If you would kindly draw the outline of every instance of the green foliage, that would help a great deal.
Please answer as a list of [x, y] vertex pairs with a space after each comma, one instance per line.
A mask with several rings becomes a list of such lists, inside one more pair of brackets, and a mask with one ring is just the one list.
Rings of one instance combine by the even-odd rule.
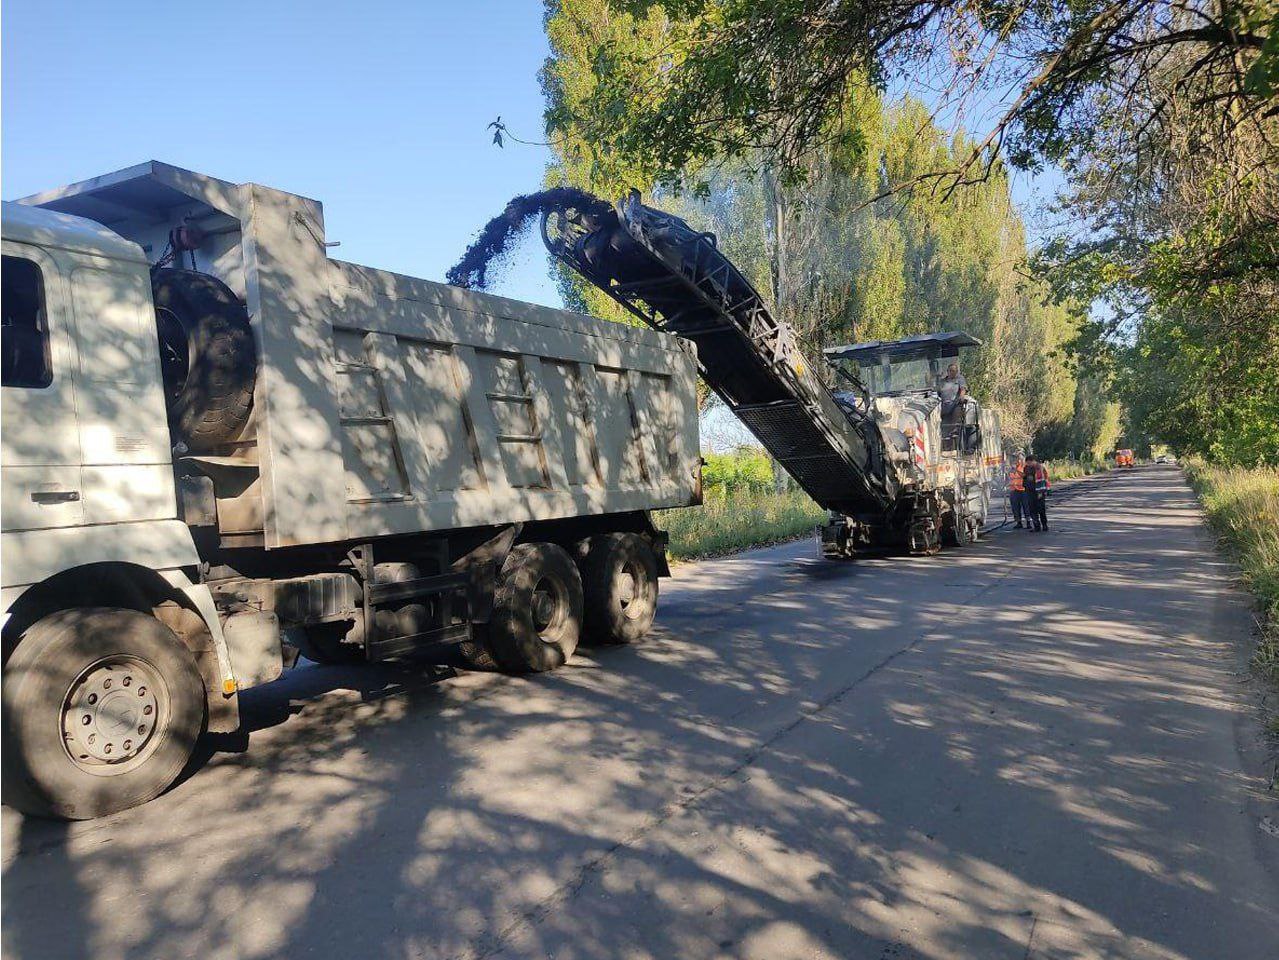
[[1155, 310], [1146, 316], [1132, 346], [1118, 351], [1120, 370], [1118, 388], [1127, 401], [1135, 420], [1143, 424], [1148, 434], [1183, 454], [1197, 454], [1217, 463], [1249, 466], [1279, 463], [1279, 322], [1272, 316], [1255, 338], [1238, 338], [1230, 328], [1222, 328], [1209, 304], [1180, 304], [1167, 311]]
[[[765, 148], [726, 153], [714, 167], [699, 167], [696, 188], [678, 193], [658, 188], [655, 202], [718, 236], [721, 248], [763, 293], [779, 316], [795, 327], [808, 354], [815, 357], [824, 346], [949, 329], [964, 329], [986, 342], [984, 348], [966, 360], [965, 372], [975, 393], [1000, 410], [1006, 437], [1022, 446], [1051, 424], [1070, 425], [1076, 404], [1076, 379], [1062, 351], [1083, 323], [1079, 311], [1047, 301], [1047, 288], [1027, 275], [1025, 228], [1011, 203], [1006, 169], [996, 162], [986, 180], [964, 186], [947, 199], [924, 190], [905, 198], [883, 196], [888, 184], [950, 168], [976, 147], [968, 138], [946, 136], [918, 100], [889, 104], [859, 75], [851, 78], [840, 98], [838, 128], [844, 132], [805, 156], [802, 178], [778, 175], [784, 162]], [[550, 177], [612, 197], [633, 186], [653, 190], [660, 173], [632, 151], [602, 148], [587, 117], [597, 104], [598, 87], [619, 67], [614, 59], [602, 68], [597, 53], [624, 58], [639, 80], [644, 64], [660, 62], [698, 26], [677, 19], [678, 14], [710, 15], [701, 4], [610, 4], [602, 0], [559, 0], [548, 5], [547, 29], [553, 52], [542, 73], [560, 161]], [[598, 315], [617, 319], [617, 307], [594, 288], [584, 288], [576, 277], [562, 277], [571, 303]], [[643, 103], [617, 100], [612, 122], [626, 128]], [[728, 4], [714, 15], [732, 16], [739, 5]]]
[[[988, 340], [970, 381], [1003, 410], [1008, 436], [1063, 451], [1105, 448], [1118, 428], [1134, 447], [1158, 441], [1231, 463], [1277, 462], [1279, 394], [1274, 369], [1279, 268], [1279, 1], [1184, 5], [1170, 0], [1054, 0], [1026, 5], [987, 0], [550, 0], [546, 22], [554, 53], [545, 72], [548, 130], [559, 139], [567, 181], [612, 193], [628, 186], [686, 191], [691, 218], [742, 244], [747, 270], [809, 344], [961, 326]], [[1059, 208], [1070, 228], [1037, 261], [1056, 293], [1055, 307], [1018, 270], [1025, 244], [1020, 222], [1009, 210], [1002, 158], [1028, 170], [1059, 163], [1070, 184]], [[985, 137], [946, 139], [916, 102], [885, 107], [876, 92], [890, 71], [963, 97], [986, 86], [1010, 105]], [[1081, 310], [1095, 305], [1093, 324], [1081, 324]], [[1067, 347], [1080, 371], [1063, 362]]]
[[1107, 462], [1101, 459], [1095, 460], [1060, 459], [1044, 461], [1051, 483], [1081, 478], [1095, 474], [1107, 472], [1110, 468]]
[[654, 519], [670, 536], [669, 553], [672, 558], [682, 560], [723, 555], [751, 547], [811, 536], [816, 526], [825, 521], [825, 513], [801, 491], [793, 490], [781, 493], [744, 490], [726, 491], [722, 487], [720, 493], [708, 495], [702, 507], [662, 511]]
[[[1106, 109], [1117, 124], [1132, 110], [1248, 110], [1272, 94], [1279, 60], [1279, 6], [1272, 0], [1186, 6], [1174, 0], [1051, 0], [1029, 4], [984, 0], [576, 0], [571, 5], [606, 28], [572, 53], [585, 79], [573, 96], [556, 99], [546, 118], [551, 131], [575, 137], [575, 145], [597, 168], [626, 168], [644, 182], [692, 186], [708, 164], [748, 159], [758, 150], [772, 155], [783, 183], [804, 182], [812, 153], [830, 148], [859, 150], [862, 129], [846, 115], [847, 100], [863, 87], [880, 85], [890, 73], [919, 80], [954, 97], [981, 90], [996, 91], [1009, 106], [992, 131], [939, 179], [952, 186], [985, 171], [999, 144], [1018, 167], [1030, 168], [1069, 157], [1087, 142]], [[927, 169], [896, 183], [937, 183], [939, 171]], [[1220, 80], [1230, 92], [1224, 100], [1199, 85]], [[1177, 89], [1164, 101], [1153, 88], [1167, 80]], [[1219, 125], [1216, 136], [1230, 138], [1234, 125]]]
[[1226, 547], [1238, 560], [1247, 585], [1258, 599], [1262, 617], [1262, 636], [1255, 660], [1258, 667], [1279, 683], [1279, 470], [1272, 468], [1223, 468], [1192, 461], [1187, 464], [1187, 475], [1203, 503], [1210, 522]]
[[764, 493], [775, 490], [776, 482], [772, 463], [762, 449], [751, 447], [743, 447], [731, 452], [720, 454], [709, 453], [704, 455], [705, 464], [702, 471], [703, 486], [707, 496], [714, 496], [725, 491], [736, 492]]
[[1146, 253], [1132, 254], [1117, 248], [1053, 265], [1049, 272], [1061, 289], [1093, 290], [1107, 307], [1105, 317], [1086, 326], [1071, 348], [1088, 370], [1087, 378], [1102, 378], [1126, 410], [1128, 446], [1166, 445], [1182, 455], [1197, 455], [1223, 465], [1279, 464], [1279, 277], [1261, 274], [1233, 283], [1192, 283], [1183, 276], [1162, 276], [1146, 267]]

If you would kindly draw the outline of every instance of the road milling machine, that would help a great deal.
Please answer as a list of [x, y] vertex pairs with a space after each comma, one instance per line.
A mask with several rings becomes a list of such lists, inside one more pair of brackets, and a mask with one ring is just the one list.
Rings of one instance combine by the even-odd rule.
[[542, 213], [542, 237], [550, 252], [651, 327], [675, 334], [696, 344], [700, 375], [776, 460], [830, 516], [819, 532], [822, 551], [828, 557], [851, 558], [860, 550], [901, 550], [932, 555], [944, 544], [963, 546], [980, 537], [1001, 479], [1003, 461], [998, 416], [968, 395], [957, 375], [959, 351], [981, 343], [963, 332], [943, 333], [831, 348], [824, 353], [835, 388], [829, 388], [800, 351], [794, 329], [774, 317], [747, 278], [719, 251], [714, 234], [696, 231], [680, 218], [646, 206], [634, 190], [614, 207], [602, 204], [562, 207]]

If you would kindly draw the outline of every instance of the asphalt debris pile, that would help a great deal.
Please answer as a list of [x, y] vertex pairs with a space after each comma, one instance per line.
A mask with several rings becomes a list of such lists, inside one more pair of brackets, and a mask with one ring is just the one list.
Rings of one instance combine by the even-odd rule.
[[486, 289], [491, 279], [489, 270], [509, 253], [532, 220], [547, 212], [572, 208], [593, 213], [606, 213], [611, 209], [608, 203], [580, 189], [568, 187], [558, 187], [538, 192], [517, 196], [508, 203], [502, 212], [487, 223], [456, 264], [448, 270], [445, 276], [447, 283], [464, 288], [482, 290]]

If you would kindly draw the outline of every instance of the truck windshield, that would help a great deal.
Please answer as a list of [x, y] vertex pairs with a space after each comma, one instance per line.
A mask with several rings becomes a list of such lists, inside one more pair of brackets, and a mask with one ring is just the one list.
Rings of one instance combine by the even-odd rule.
[[859, 365], [859, 378], [872, 394], [880, 395], [915, 390], [936, 389], [936, 384], [929, 360], [919, 358], [911, 359], [892, 360], [887, 366], [877, 362], [864, 362]]

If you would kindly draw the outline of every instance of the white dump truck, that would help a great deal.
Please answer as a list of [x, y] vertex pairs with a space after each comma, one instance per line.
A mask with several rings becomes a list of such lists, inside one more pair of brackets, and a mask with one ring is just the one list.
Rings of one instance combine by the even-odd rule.
[[238, 728], [238, 691], [275, 679], [301, 656], [320, 662], [379, 660], [440, 651], [446, 645], [510, 671], [551, 670], [572, 655], [579, 639], [624, 643], [645, 633], [653, 618], [665, 544], [647, 511], [700, 502], [694, 348], [677, 337], [331, 260], [319, 202], [254, 184], [233, 184], [154, 161], [22, 200], [3, 208], [3, 547], [4, 783], [6, 801], [30, 813], [88, 819], [147, 801], [170, 785], [189, 760], [200, 733]]

